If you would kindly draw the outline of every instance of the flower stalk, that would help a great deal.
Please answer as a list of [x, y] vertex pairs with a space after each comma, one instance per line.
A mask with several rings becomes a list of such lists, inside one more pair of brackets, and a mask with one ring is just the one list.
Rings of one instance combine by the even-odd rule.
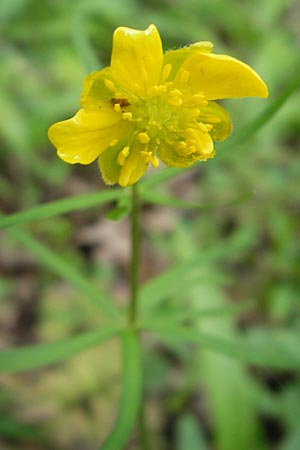
[[131, 187], [132, 191], [131, 221], [131, 251], [130, 274], [130, 301], [128, 311], [128, 326], [135, 327], [138, 317], [138, 306], [139, 284], [140, 249], [140, 200], [138, 188], [138, 184], [136, 184]]

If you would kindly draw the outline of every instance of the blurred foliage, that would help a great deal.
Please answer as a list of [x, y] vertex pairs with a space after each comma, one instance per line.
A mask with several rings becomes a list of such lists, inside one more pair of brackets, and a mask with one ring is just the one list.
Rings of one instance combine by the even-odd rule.
[[[269, 102], [280, 95], [299, 73], [299, 42], [300, 8], [298, 0], [221, 0], [117, 0], [110, 2], [103, 0], [3, 0], [0, 4], [1, 39], [0, 132], [0, 209], [7, 214], [64, 197], [103, 189], [96, 164], [86, 167], [69, 166], [58, 159], [47, 138], [47, 129], [51, 123], [68, 117], [76, 112], [83, 76], [109, 63], [112, 33], [119, 24], [141, 29], [154, 22], [161, 33], [165, 49], [201, 40], [213, 40], [216, 53], [226, 53], [247, 61], [262, 75], [270, 89], [270, 101], [251, 99], [227, 101], [234, 127], [232, 140], [218, 146], [216, 158], [154, 188], [150, 195], [171, 197], [201, 205], [223, 205], [242, 197], [230, 206], [194, 211], [147, 204], [144, 211], [145, 255], [142, 271], [145, 280], [176, 263], [178, 268], [147, 283], [143, 292], [143, 309], [145, 318], [160, 317], [164, 325], [190, 309], [195, 316], [185, 318], [185, 324], [225, 340], [248, 336], [263, 350], [267, 338], [285, 349], [299, 345], [300, 201], [300, 164], [299, 155], [300, 141], [299, 88], [271, 120], [245, 143], [234, 145], [234, 135], [261, 113]], [[246, 357], [235, 360], [196, 343], [187, 345], [170, 335], [160, 340], [145, 332], [143, 357], [148, 402], [146, 408], [152, 447], [164, 450], [300, 450], [300, 372], [293, 368], [280, 369], [251, 366]], [[5, 375], [0, 396], [0, 447], [5, 450], [96, 449], [109, 431], [116, 415], [119, 395], [119, 346], [113, 339], [64, 363], [18, 375]], [[88, 302], [80, 291], [51, 273], [47, 264], [17, 242], [12, 235], [2, 232], [0, 250], [2, 278], [0, 282], [1, 322], [0, 344], [4, 347], [56, 341], [101, 325], [106, 322], [94, 304]], [[26, 228], [73, 267], [72, 276], [76, 278], [76, 268], [106, 295], [112, 292], [122, 306], [126, 295], [126, 252], [127, 222], [113, 223], [101, 217], [96, 207], [90, 210], [33, 222]], [[107, 214], [118, 219], [126, 207], [123, 205]], [[139, 449], [135, 435], [127, 449]]]

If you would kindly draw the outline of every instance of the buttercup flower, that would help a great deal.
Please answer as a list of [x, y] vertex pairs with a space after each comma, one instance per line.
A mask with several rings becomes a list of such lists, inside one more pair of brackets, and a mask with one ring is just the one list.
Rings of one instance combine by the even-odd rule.
[[52, 125], [49, 130], [49, 138], [57, 150], [59, 157], [68, 163], [91, 164], [97, 157], [105, 184], [119, 184], [124, 187], [136, 183], [143, 175], [149, 164], [156, 168], [160, 160], [170, 167], [188, 167], [198, 160], [205, 161], [215, 155], [213, 141], [222, 141], [230, 134], [231, 126], [229, 115], [215, 100], [229, 98], [239, 98], [252, 96], [266, 98], [268, 94], [266, 85], [254, 70], [242, 62], [229, 56], [211, 53], [214, 44], [207, 42], [199, 42], [183, 48], [163, 53], [160, 36], [155, 26], [151, 25], [144, 31], [121, 27], [114, 32], [111, 65], [86, 77], [81, 98], [81, 108], [72, 118]]

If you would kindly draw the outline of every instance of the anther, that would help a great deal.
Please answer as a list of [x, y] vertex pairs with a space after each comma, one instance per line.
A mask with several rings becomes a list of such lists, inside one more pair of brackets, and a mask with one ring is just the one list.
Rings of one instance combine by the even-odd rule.
[[141, 151], [141, 154], [146, 164], [149, 164], [150, 160], [151, 162], [152, 152], [145, 151]]
[[149, 143], [150, 139], [149, 135], [145, 132], [140, 132], [138, 135], [138, 139], [142, 144], [146, 144]]
[[131, 147], [127, 146], [123, 148], [123, 149], [118, 155], [117, 161], [120, 166], [123, 166], [125, 162], [125, 161], [129, 154], [130, 148]]
[[152, 155], [150, 161], [153, 168], [157, 168], [159, 165], [159, 160], [156, 155]]
[[131, 120], [132, 118], [132, 113], [130, 112], [124, 112], [122, 115], [124, 120]]

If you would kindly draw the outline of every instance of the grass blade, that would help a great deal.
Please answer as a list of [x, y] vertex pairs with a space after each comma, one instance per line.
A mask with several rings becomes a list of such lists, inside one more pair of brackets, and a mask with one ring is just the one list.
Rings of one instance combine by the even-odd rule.
[[284, 330], [274, 333], [265, 330], [264, 339], [253, 339], [254, 336], [239, 337], [232, 339], [228, 339], [204, 333], [197, 330], [185, 327], [173, 326], [158, 326], [153, 324], [147, 324], [147, 329], [157, 332], [160, 336], [170, 338], [181, 341], [193, 342], [202, 344], [205, 349], [214, 351], [240, 360], [246, 363], [260, 367], [268, 367], [274, 369], [300, 369], [300, 355], [298, 346], [296, 344], [299, 340], [299, 336], [289, 334]]
[[143, 191], [142, 194], [143, 199], [148, 203], [158, 205], [164, 206], [168, 206], [190, 210], [212, 210], [232, 206], [240, 203], [244, 200], [251, 198], [253, 194], [250, 192], [241, 195], [234, 199], [222, 204], [201, 204], [189, 202], [168, 196], [163, 195], [159, 193], [151, 191]]
[[78, 196], [63, 199], [47, 203], [24, 211], [9, 215], [0, 217], [0, 228], [6, 228], [15, 225], [23, 224], [47, 218], [74, 211], [86, 209], [99, 205], [105, 204], [118, 199], [124, 195], [125, 191], [120, 189], [113, 189], [105, 191], [95, 192]]
[[122, 354], [123, 364], [122, 387], [122, 396], [119, 414], [114, 428], [101, 448], [101, 450], [122, 450], [124, 447], [130, 435], [139, 412], [141, 400], [142, 381], [140, 351], [137, 332], [133, 330], [127, 330], [123, 332], [122, 341]]
[[29, 370], [60, 362], [86, 349], [96, 345], [117, 334], [120, 330], [120, 328], [116, 326], [111, 326], [79, 334], [81, 335], [51, 343], [33, 345], [27, 347], [4, 350], [0, 352], [0, 372], [7, 373], [15, 373]]
[[19, 242], [27, 248], [50, 270], [67, 280], [80, 291], [96, 305], [107, 315], [115, 319], [120, 316], [120, 310], [114, 305], [112, 301], [100, 293], [96, 287], [94, 287], [92, 283], [84, 277], [81, 274], [73, 265], [63, 259], [61, 255], [58, 255], [46, 246], [32, 237], [25, 231], [18, 228], [13, 228], [7, 231], [10, 237]]

